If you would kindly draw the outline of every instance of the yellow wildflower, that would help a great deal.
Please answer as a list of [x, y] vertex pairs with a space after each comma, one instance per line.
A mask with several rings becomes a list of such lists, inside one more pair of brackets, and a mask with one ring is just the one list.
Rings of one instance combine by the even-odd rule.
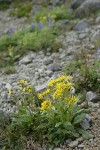
[[70, 76], [66, 76], [66, 80], [69, 81], [70, 81], [72, 77]]
[[31, 85], [29, 85], [28, 88], [28, 92], [31, 93], [32, 93], [33, 89]]
[[69, 89], [73, 88], [73, 84], [70, 82], [69, 81], [66, 85], [67, 89]]
[[43, 97], [42, 93], [38, 93], [38, 99], [43, 99]]
[[64, 94], [66, 88], [66, 84], [64, 83], [57, 83], [55, 89], [56, 89], [53, 95], [53, 97], [54, 99], [59, 98], [61, 98]]
[[77, 102], [77, 98], [74, 96], [72, 96], [68, 101], [68, 106], [69, 106], [73, 103]]
[[48, 86], [53, 86], [55, 83], [64, 81], [65, 80], [67, 76], [65, 75], [63, 75], [61, 76], [56, 79], [51, 80], [48, 84]]
[[18, 84], [22, 84], [20, 85], [27, 83], [27, 81], [25, 80], [20, 80], [20, 81], [16, 83]]
[[23, 88], [22, 91], [25, 92], [26, 92], [26, 88]]
[[52, 106], [51, 101], [47, 100], [46, 100], [42, 102], [40, 110], [43, 111], [47, 109], [47, 108], [51, 108]]
[[47, 17], [45, 15], [43, 18], [43, 21], [46, 21], [47, 19]]
[[14, 93], [13, 92], [12, 90], [8, 90], [8, 92], [10, 95]]
[[48, 94], [50, 93], [50, 89], [46, 89], [43, 93], [38, 93], [38, 97], [39, 99], [43, 99], [43, 97], [44, 97]]

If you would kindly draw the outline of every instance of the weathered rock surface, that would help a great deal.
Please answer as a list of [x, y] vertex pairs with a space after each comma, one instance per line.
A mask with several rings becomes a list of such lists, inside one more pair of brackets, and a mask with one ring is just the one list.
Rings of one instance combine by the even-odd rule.
[[88, 22], [84, 20], [83, 20], [79, 22], [78, 22], [73, 29], [76, 30], [80, 31], [85, 29], [88, 28], [90, 27], [88, 26], [90, 26]]
[[93, 15], [96, 11], [100, 10], [100, 0], [85, 0], [77, 9], [75, 13], [76, 18], [77, 17], [81, 17], [80, 18], [88, 16], [93, 13]]

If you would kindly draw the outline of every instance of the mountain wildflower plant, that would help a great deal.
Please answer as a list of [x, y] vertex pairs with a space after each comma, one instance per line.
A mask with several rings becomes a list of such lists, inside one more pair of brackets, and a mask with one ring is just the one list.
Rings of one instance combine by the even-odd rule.
[[90, 110], [82, 109], [77, 104], [78, 100], [77, 95], [73, 94], [72, 90], [74, 87], [71, 76], [61, 75], [63, 76], [60, 76], [55, 79], [50, 80], [48, 84], [46, 89], [42, 92], [36, 93], [30, 83], [26, 80], [21, 80], [16, 84], [19, 85], [18, 95], [20, 96], [20, 100], [17, 111], [14, 115], [12, 119], [12, 122], [9, 128], [10, 132], [8, 132], [8, 137], [11, 145], [15, 146], [16, 142], [18, 146], [19, 145], [19, 141], [22, 141], [21, 137], [29, 137], [31, 136], [33, 140], [47, 145], [47, 147], [54, 147], [64, 143], [64, 142], [67, 138], [71, 138], [74, 139], [80, 136], [81, 134], [84, 138], [88, 139], [92, 137], [92, 135], [86, 131], [81, 127], [81, 123], [85, 117], [85, 113], [89, 111]]

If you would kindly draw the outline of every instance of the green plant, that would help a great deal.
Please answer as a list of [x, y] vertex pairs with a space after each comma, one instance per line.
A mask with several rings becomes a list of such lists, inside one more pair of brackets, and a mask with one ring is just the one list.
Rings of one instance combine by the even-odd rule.
[[16, 72], [16, 70], [14, 66], [12, 65], [13, 66], [7, 65], [8, 66], [4, 67], [4, 73], [7, 74], [12, 74]]
[[45, 26], [41, 29], [43, 30], [32, 32], [27, 33], [22, 39], [23, 40], [19, 41], [20, 48], [21, 47], [24, 49], [33, 50], [38, 51], [36, 50], [44, 49], [48, 47], [50, 47], [53, 42], [55, 38], [55, 35], [53, 34], [53, 30]]
[[91, 90], [99, 92], [100, 87], [100, 83], [99, 78], [100, 80], [100, 69], [99, 71], [100, 60], [98, 59], [94, 60], [94, 62], [85, 61], [84, 63], [84, 60], [80, 59], [78, 61], [78, 58], [76, 62], [76, 60], [70, 62], [66, 65], [65, 69], [64, 69], [66, 73], [70, 73], [69, 74], [74, 76], [74, 80], [77, 92], [81, 92], [79, 91], [87, 90], [85, 91]]
[[8, 2], [9, 3], [5, 2], [0, 2], [0, 10], [6, 9], [9, 8], [10, 3]]
[[22, 4], [24, 5], [20, 4], [16, 7], [19, 7], [15, 10], [11, 10], [10, 13], [11, 16], [17, 16], [18, 18], [25, 17], [23, 16], [29, 17], [31, 9], [32, 9], [32, 3], [28, 4]]
[[[88, 110], [82, 109], [79, 108], [77, 104], [77, 96], [76, 96], [70, 92], [73, 87], [73, 83], [71, 82], [71, 78], [72, 77], [63, 75], [55, 79], [50, 81], [45, 91], [41, 93], [38, 93], [38, 95], [34, 92], [34, 88], [30, 85], [28, 81], [24, 80], [19, 81], [17, 84], [18, 84], [20, 89], [19, 90], [17, 89], [19, 97], [17, 95], [17, 100], [20, 96], [20, 101], [21, 102], [17, 101], [18, 111], [13, 116], [11, 125], [7, 127], [8, 129], [8, 133], [7, 131], [8, 137], [9, 145], [12, 145], [12, 149], [13, 148], [18, 145], [23, 146], [23, 142], [25, 145], [25, 140], [23, 137], [31, 136], [34, 141], [37, 141], [42, 144], [46, 144], [47, 146], [48, 147], [53, 146], [57, 146], [63, 143], [64, 143], [65, 139], [70, 137], [74, 139], [75, 138], [81, 136], [79, 135], [83, 135], [83, 137], [87, 139], [92, 137], [93, 136], [82, 129], [81, 128], [80, 123], [82, 122], [85, 116], [85, 113], [89, 111]], [[15, 97], [14, 95], [14, 91], [8, 89], [8, 93]]]
[[60, 6], [54, 7], [51, 13], [52, 14], [56, 16], [55, 20], [58, 21], [56, 20], [67, 19], [72, 19], [73, 18], [72, 14], [68, 11], [68, 9], [66, 5], [64, 5]]

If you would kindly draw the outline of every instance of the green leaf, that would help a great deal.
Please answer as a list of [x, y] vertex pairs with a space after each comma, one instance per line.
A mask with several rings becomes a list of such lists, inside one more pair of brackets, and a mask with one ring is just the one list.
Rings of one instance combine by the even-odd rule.
[[92, 134], [87, 131], [82, 129], [78, 129], [78, 132], [83, 135], [81, 136], [85, 139], [90, 139], [94, 137]]
[[70, 123], [72, 122], [65, 122], [63, 125], [66, 130], [70, 131], [74, 130], [74, 126]]
[[56, 123], [55, 127], [57, 128], [58, 127], [63, 123], [61, 122], [57, 123]]
[[81, 113], [83, 114], [78, 114], [74, 119], [73, 124], [76, 125], [81, 123], [85, 117], [85, 113]]

